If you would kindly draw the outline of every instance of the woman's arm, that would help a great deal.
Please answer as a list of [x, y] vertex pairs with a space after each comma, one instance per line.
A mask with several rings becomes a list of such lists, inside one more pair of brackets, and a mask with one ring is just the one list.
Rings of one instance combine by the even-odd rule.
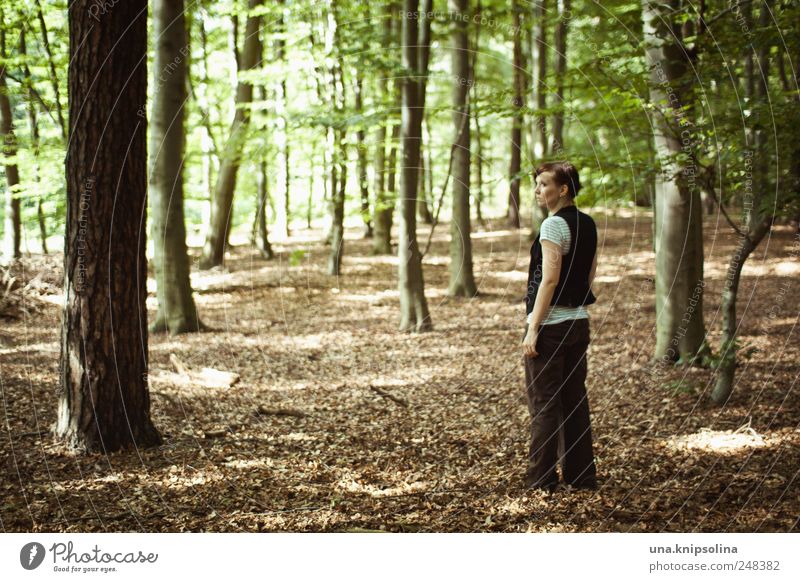
[[537, 292], [531, 319], [526, 336], [523, 342], [523, 352], [530, 357], [537, 357], [536, 342], [538, 335], [538, 328], [549, 309], [554, 292], [559, 280], [562, 260], [561, 247], [552, 241], [541, 240], [543, 256], [542, 261], [542, 280]]
[[[589, 276], [589, 286], [591, 290], [591, 288], [595, 277], [597, 264], [597, 253], [595, 253], [592, 264]], [[596, 293], [593, 294], [596, 296]]]

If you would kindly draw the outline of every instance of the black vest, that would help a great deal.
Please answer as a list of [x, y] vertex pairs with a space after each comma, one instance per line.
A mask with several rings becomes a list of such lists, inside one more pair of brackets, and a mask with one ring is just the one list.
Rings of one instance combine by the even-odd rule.
[[[589, 283], [589, 277], [597, 246], [597, 234], [595, 222], [590, 216], [580, 211], [574, 206], [568, 206], [558, 211], [555, 215], [565, 220], [571, 233], [571, 246], [569, 252], [562, 256], [562, 260], [559, 280], [554, 292], [551, 305], [574, 307], [593, 304], [596, 300]], [[531, 260], [529, 270], [526, 300], [526, 314], [532, 313], [539, 286], [542, 280], [542, 265], [543, 253], [538, 234], [531, 248]]]

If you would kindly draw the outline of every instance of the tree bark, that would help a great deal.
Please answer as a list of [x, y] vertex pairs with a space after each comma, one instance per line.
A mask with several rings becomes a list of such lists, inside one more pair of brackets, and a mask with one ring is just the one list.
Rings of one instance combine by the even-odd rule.
[[5, 200], [4, 233], [4, 246], [3, 251], [4, 259], [8, 262], [21, 258], [21, 222], [19, 193], [20, 181], [18, 167], [14, 160], [17, 154], [17, 144], [13, 122], [13, 117], [6, 77], [6, 68], [5, 63], [7, 62], [6, 45], [5, 19], [0, 20], [0, 56], [4, 62], [0, 70], [0, 137], [3, 141], [3, 154], [6, 159], [5, 168], [6, 185]]
[[[703, 262], [702, 219], [699, 190], [694, 178], [697, 172], [692, 134], [694, 95], [689, 52], [682, 42], [682, 33], [674, 15], [679, 11], [679, 0], [672, 0], [670, 5], [642, 0], [647, 63], [651, 70], [650, 99], [660, 110], [653, 115], [655, 154], [662, 168], [656, 177], [655, 232], [656, 272], [656, 358], [666, 361], [692, 362], [705, 352], [705, 331], [703, 319]], [[680, 153], [688, 154], [691, 161], [681, 161]], [[663, 87], [670, 87], [673, 92], [667, 93]]]
[[131, 0], [117, 5], [103, 17], [102, 27], [92, 17], [92, 0], [75, 0], [69, 7], [70, 64], [69, 69], [70, 136], [66, 161], [67, 199], [64, 252], [65, 294], [61, 348], [61, 377], [56, 434], [72, 447], [87, 451], [107, 453], [128, 446], [145, 447], [160, 444], [161, 438], [151, 420], [147, 377], [146, 268], [144, 227], [146, 212], [146, 108], [147, 1]]
[[[206, 240], [200, 265], [203, 270], [222, 264], [228, 240], [233, 210], [233, 200], [241, 154], [246, 137], [250, 117], [249, 106], [252, 101], [253, 87], [251, 82], [239, 80], [237, 87], [234, 118], [230, 130], [229, 138], [224, 148], [213, 196], [211, 202], [211, 211]], [[262, 4], [264, 0], [248, 0], [249, 13], [247, 18], [244, 48], [241, 57], [241, 71], [252, 70], [258, 63], [261, 54], [259, 34], [262, 17], [251, 14], [253, 10]]]
[[452, 92], [454, 139], [456, 145], [453, 155], [453, 180], [452, 184], [453, 208], [450, 230], [450, 250], [449, 285], [448, 292], [451, 296], [464, 297], [473, 297], [478, 294], [473, 273], [470, 212], [471, 151], [468, 94], [472, 79], [470, 68], [470, 51], [466, 19], [468, 7], [468, 0], [450, 0], [450, 10], [454, 18], [454, 26], [452, 36], [452, 66], [454, 81]]
[[193, 296], [190, 278], [190, 263], [187, 251], [184, 212], [183, 172], [185, 142], [184, 108], [187, 100], [187, 59], [188, 51], [183, 0], [155, 0], [153, 19], [155, 46], [153, 111], [150, 135], [150, 173], [149, 188], [152, 217], [151, 231], [154, 247], [154, 267], [157, 287], [158, 311], [150, 331], [157, 332], [167, 331], [172, 335], [197, 331], [201, 328]]
[[431, 0], [424, 0], [422, 13], [419, 13], [419, 0], [404, 0], [403, 24], [403, 65], [406, 72], [402, 87], [401, 139], [403, 156], [401, 178], [399, 246], [398, 250], [399, 266], [398, 274], [401, 312], [400, 330], [420, 332], [431, 329], [432, 325], [424, 292], [424, 283], [420, 252], [416, 234], [416, 212], [422, 116], [424, 112], [424, 77], [428, 70], [422, 66], [427, 62], [427, 48], [423, 49], [425, 38], [429, 39], [430, 19], [424, 16], [417, 20], [416, 14], [426, 15], [431, 8]]

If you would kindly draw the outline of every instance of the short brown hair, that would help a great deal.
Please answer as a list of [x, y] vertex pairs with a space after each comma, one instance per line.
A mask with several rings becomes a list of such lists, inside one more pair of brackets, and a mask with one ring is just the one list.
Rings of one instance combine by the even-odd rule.
[[575, 198], [578, 194], [582, 186], [579, 177], [577, 169], [568, 161], [544, 162], [536, 168], [534, 177], [538, 177], [541, 173], [552, 172], [555, 180], [558, 185], [566, 185], [568, 188], [568, 197]]

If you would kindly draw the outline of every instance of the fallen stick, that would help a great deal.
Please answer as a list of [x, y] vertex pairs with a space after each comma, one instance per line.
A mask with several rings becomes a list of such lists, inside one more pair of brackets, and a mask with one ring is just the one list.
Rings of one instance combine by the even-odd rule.
[[390, 400], [403, 407], [407, 407], [409, 406], [407, 401], [401, 398], [395, 396], [387, 392], [376, 386], [370, 385], [370, 389], [374, 391], [381, 396]]

